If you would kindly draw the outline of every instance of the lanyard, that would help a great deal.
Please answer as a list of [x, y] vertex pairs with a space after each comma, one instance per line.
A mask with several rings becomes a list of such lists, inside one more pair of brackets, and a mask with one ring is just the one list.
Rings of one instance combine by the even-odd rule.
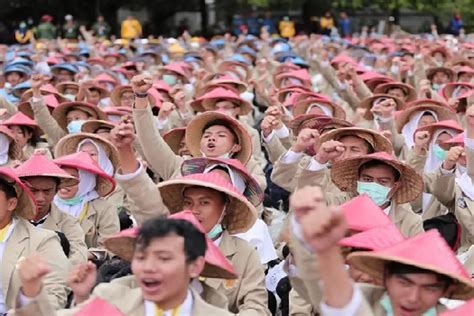
[[10, 223], [5, 226], [5, 227], [0, 230], [0, 242], [3, 242], [6, 235], [12, 223], [11, 221]]
[[[160, 308], [155, 304], [155, 315], [158, 316], [164, 316], [164, 310]], [[178, 316], [179, 314], [180, 306], [176, 307], [171, 310], [171, 316]]]
[[84, 204], [79, 217], [80, 222], [82, 223], [82, 221], [85, 217], [87, 214], [89, 203], [86, 203]]

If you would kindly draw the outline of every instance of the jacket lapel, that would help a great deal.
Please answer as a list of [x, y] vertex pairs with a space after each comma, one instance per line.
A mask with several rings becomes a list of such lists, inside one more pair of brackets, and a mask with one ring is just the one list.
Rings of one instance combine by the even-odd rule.
[[87, 213], [85, 217], [82, 221], [81, 224], [81, 228], [82, 226], [85, 235], [88, 235], [88, 233], [94, 226], [94, 219], [97, 212], [94, 206], [93, 201], [90, 201], [88, 205], [88, 208]]
[[42, 227], [44, 229], [46, 229], [54, 231], [58, 231], [59, 229], [60, 216], [59, 212], [62, 212], [53, 204], [52, 203], [51, 208], [51, 209], [48, 216], [45, 221]]
[[29, 236], [27, 225], [30, 225], [23, 219], [17, 218], [15, 226], [11, 236], [8, 240], [5, 247], [2, 260], [2, 279], [4, 296], [6, 300], [8, 293], [8, 291], [12, 277], [15, 272], [17, 262], [23, 254], [26, 247]]
[[[231, 262], [234, 255], [237, 251], [237, 247], [235, 242], [232, 236], [226, 231], [224, 231], [221, 241], [219, 245], [219, 248], [226, 258]], [[205, 281], [206, 284], [215, 289], [218, 289], [219, 287], [225, 280], [221, 279], [211, 278], [207, 278]]]

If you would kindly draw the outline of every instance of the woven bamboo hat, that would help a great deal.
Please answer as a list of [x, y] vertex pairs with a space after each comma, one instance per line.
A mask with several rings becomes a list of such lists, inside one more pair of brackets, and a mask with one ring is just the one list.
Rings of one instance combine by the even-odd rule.
[[393, 156], [385, 152], [377, 152], [372, 154], [355, 157], [336, 162], [331, 169], [331, 176], [332, 180], [341, 191], [357, 193], [357, 182], [359, 178], [359, 170], [362, 165], [371, 160], [377, 160], [393, 167], [400, 175], [401, 186], [395, 191], [392, 200], [399, 204], [407, 203], [416, 199], [423, 192], [423, 179], [414, 169], [398, 160]]
[[446, 107], [442, 107], [437, 105], [431, 104], [427, 104], [423, 105], [413, 106], [408, 107], [399, 113], [396, 119], [396, 124], [398, 132], [401, 133], [403, 128], [408, 122], [413, 114], [417, 112], [422, 112], [429, 111], [435, 113], [439, 121], [450, 120], [456, 120], [456, 114], [450, 108]]
[[116, 183], [113, 178], [105, 173], [91, 157], [88, 153], [82, 152], [78, 152], [73, 154], [72, 154], [55, 159], [54, 163], [61, 167], [66, 167], [78, 169], [86, 171], [96, 175], [97, 177], [96, 185], [95, 189], [99, 195], [99, 196], [104, 197], [108, 195], [114, 191]]
[[387, 83], [379, 85], [375, 88], [374, 93], [377, 94], [388, 94], [388, 92], [392, 89], [398, 88], [402, 90], [406, 96], [406, 102], [414, 101], [417, 97], [417, 94], [415, 89], [410, 85], [400, 82], [389, 82], [391, 83]]
[[[206, 236], [206, 241], [207, 247], [205, 255], [205, 266], [200, 277], [226, 279], [235, 279], [238, 277], [232, 265], [210, 238]], [[115, 235], [109, 237], [104, 240], [104, 245], [106, 249], [127, 261], [132, 261], [137, 236], [139, 235], [139, 228], [136, 227], [124, 230]], [[191, 211], [182, 211], [169, 216], [170, 219], [182, 219], [190, 222], [203, 233], [205, 234], [204, 230], [202, 226], [192, 213]]]
[[85, 102], [81, 102], [76, 101], [72, 102], [66, 102], [59, 104], [59, 106], [54, 109], [52, 113], [53, 116], [61, 127], [65, 130], [67, 129], [67, 113], [73, 110], [79, 110], [84, 112], [91, 116], [94, 119], [107, 120], [106, 114], [98, 107], [92, 104]]
[[456, 282], [446, 291], [446, 297], [450, 299], [455, 299], [466, 300], [474, 297], [474, 283], [460, 261], [456, 257], [446, 242], [436, 229], [434, 229], [405, 240], [390, 247], [372, 252], [359, 252], [353, 253], [348, 256], [348, 260], [351, 265], [377, 279], [384, 280], [385, 265], [390, 262], [396, 262], [431, 271], [449, 277]]
[[374, 152], [380, 152], [393, 153], [393, 148], [392, 143], [384, 136], [380, 133], [375, 130], [357, 127], [344, 127], [342, 128], [335, 129], [323, 134], [319, 139], [317, 143], [317, 150], [325, 142], [331, 140], [338, 140], [345, 136], [353, 136], [358, 137], [364, 140], [371, 145]]
[[226, 213], [222, 223], [231, 234], [246, 232], [255, 223], [257, 216], [257, 212], [254, 206], [241, 194], [237, 190], [231, 183], [218, 174], [213, 172], [204, 174], [193, 174], [183, 177], [162, 182], [157, 185], [160, 192], [163, 202], [172, 214], [179, 212], [183, 210], [183, 193], [186, 188], [196, 186], [212, 189], [225, 194], [229, 200], [226, 209]]
[[214, 111], [208, 111], [194, 117], [187, 125], [186, 140], [187, 146], [193, 157], [202, 157], [200, 145], [201, 139], [204, 133], [204, 127], [210, 122], [218, 120], [226, 123], [228, 128], [232, 129], [237, 136], [239, 145], [241, 146], [241, 150], [235, 154], [234, 158], [240, 160], [245, 166], [250, 159], [252, 154], [252, 141], [250, 136], [245, 127], [240, 122], [225, 114]]
[[9, 183], [12, 184], [15, 189], [17, 195], [18, 201], [17, 205], [14, 211], [13, 210], [14, 214], [25, 219], [29, 220], [33, 219], [36, 215], [37, 211], [36, 203], [34, 195], [27, 186], [26, 184], [21, 181], [19, 177], [15, 174], [14, 170], [8, 167], [0, 167], [0, 178], [2, 178]]

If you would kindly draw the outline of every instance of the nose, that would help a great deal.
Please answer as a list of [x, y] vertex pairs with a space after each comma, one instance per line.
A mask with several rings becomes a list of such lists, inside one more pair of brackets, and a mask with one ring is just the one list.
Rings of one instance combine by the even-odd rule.
[[152, 258], [148, 258], [144, 260], [143, 265], [143, 271], [146, 272], [154, 272], [156, 267], [156, 264], [155, 264], [153, 259]]
[[409, 293], [407, 297], [408, 301], [411, 303], [415, 303], [419, 301], [420, 299], [420, 289], [417, 287], [415, 286], [411, 288]]

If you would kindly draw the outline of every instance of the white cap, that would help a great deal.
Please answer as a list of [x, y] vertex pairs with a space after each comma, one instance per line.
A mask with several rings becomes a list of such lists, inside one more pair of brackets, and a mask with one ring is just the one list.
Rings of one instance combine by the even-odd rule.
[[73, 18], [73, 16], [69, 14], [65, 16], [65, 20], [72, 20]]

